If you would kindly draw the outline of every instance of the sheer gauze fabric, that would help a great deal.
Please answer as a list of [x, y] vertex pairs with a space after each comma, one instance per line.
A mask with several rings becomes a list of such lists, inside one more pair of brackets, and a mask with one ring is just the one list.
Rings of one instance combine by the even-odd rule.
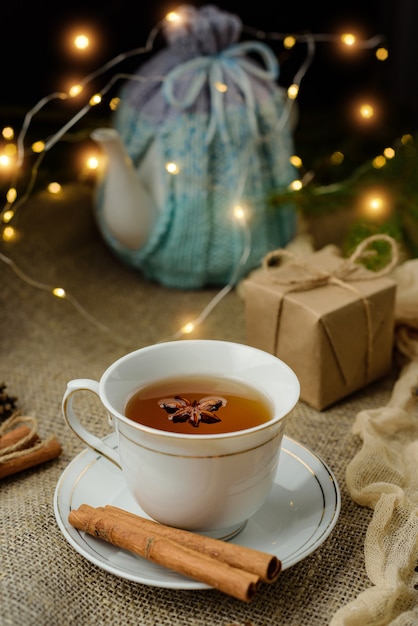
[[395, 345], [395, 354], [400, 361], [401, 369], [388, 404], [376, 409], [361, 411], [357, 416], [353, 426], [353, 434], [361, 439], [361, 449], [348, 465], [346, 473], [347, 487], [354, 501], [373, 510], [372, 518], [365, 537], [364, 550], [366, 572], [371, 582], [370, 588], [363, 592], [353, 601], [339, 610], [331, 621], [331, 626], [416, 626], [418, 622], [418, 421], [417, 417], [418, 371], [418, 260], [413, 259], [400, 265], [392, 274], [397, 283]]

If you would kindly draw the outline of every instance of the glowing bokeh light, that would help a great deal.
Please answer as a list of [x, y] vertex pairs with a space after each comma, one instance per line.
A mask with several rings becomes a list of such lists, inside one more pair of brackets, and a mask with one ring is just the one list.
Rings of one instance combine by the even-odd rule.
[[2, 218], [4, 223], [8, 223], [9, 222], [13, 219], [14, 215], [14, 211], [12, 210], [9, 210], [5, 211]]
[[344, 159], [344, 154], [340, 151], [336, 151], [331, 155], [330, 160], [332, 165], [340, 165], [343, 163]]
[[283, 41], [283, 44], [286, 49], [290, 49], [294, 47], [296, 43], [296, 38], [293, 36], [289, 35], [285, 37]]
[[114, 97], [110, 100], [109, 107], [112, 111], [116, 111], [119, 106], [120, 102], [120, 98], [118, 97]]
[[91, 156], [87, 158], [86, 163], [87, 168], [91, 170], [95, 170], [98, 169], [100, 162], [100, 161], [97, 156]]
[[172, 162], [167, 162], [165, 166], [166, 171], [171, 174], [175, 175], [179, 173], [179, 168], [176, 163]]
[[385, 166], [387, 161], [384, 155], [378, 155], [378, 156], [374, 158], [372, 162], [372, 166], [376, 169], [380, 169]]
[[364, 217], [373, 220], [382, 221], [388, 217], [392, 209], [392, 201], [387, 190], [381, 189], [371, 189], [365, 192], [358, 198], [360, 210]]
[[44, 151], [45, 147], [45, 143], [42, 141], [37, 141], [32, 144], [31, 148], [34, 153], [41, 153]]
[[16, 232], [14, 228], [10, 226], [8, 226], [4, 228], [2, 235], [3, 240], [6, 241], [12, 241], [17, 238], [16, 237]]
[[52, 290], [52, 294], [57, 297], [60, 298], [65, 298], [66, 296], [66, 294], [65, 289], [64, 289], [60, 287], [57, 287]]
[[167, 14], [165, 19], [170, 22], [174, 23], [182, 21], [180, 16], [177, 12], [173, 11], [172, 11]]
[[61, 185], [57, 182], [52, 182], [48, 184], [47, 189], [49, 193], [53, 194], [57, 194], [61, 192], [63, 190], [62, 189]]
[[16, 200], [17, 196], [17, 192], [16, 188], [12, 187], [7, 191], [6, 198], [9, 203], [13, 203]]
[[351, 33], [345, 33], [341, 35], [341, 40], [343, 44], [349, 47], [352, 47], [356, 42], [356, 36]]
[[219, 82], [215, 82], [214, 87], [221, 93], [225, 93], [228, 89], [227, 85], [223, 83]]
[[374, 113], [374, 108], [371, 104], [367, 103], [362, 103], [364, 104], [361, 104], [358, 111], [361, 118], [366, 119], [370, 119], [374, 116], [375, 112]]
[[235, 205], [233, 209], [233, 213], [235, 218], [239, 221], [244, 221], [245, 219], [245, 210], [243, 206], [241, 205]]
[[295, 84], [293, 84], [289, 86], [287, 92], [289, 99], [296, 99], [298, 95], [299, 91], [299, 86]]
[[71, 97], [75, 97], [79, 95], [82, 91], [83, 90], [82, 86], [78, 84], [74, 84], [69, 88], [68, 93], [70, 96]]
[[100, 104], [102, 100], [102, 96], [100, 94], [96, 93], [90, 98], [89, 103], [92, 107], [93, 106]]
[[84, 50], [88, 48], [90, 44], [90, 40], [88, 36], [85, 34], [79, 34], [75, 36], [73, 41], [74, 43], [75, 48], [79, 50]]
[[8, 126], [7, 126], [2, 129], [2, 134], [3, 138], [9, 141], [13, 139], [14, 137], [14, 131], [12, 127]]
[[292, 155], [289, 160], [292, 165], [297, 168], [301, 168], [303, 164], [302, 161], [302, 160], [299, 156], [295, 155]]
[[413, 136], [410, 134], [406, 134], [401, 137], [401, 141], [402, 145], [406, 145], [413, 142]]
[[383, 47], [381, 47], [376, 50], [375, 55], [378, 61], [385, 61], [388, 59], [389, 55], [389, 53], [387, 49]]

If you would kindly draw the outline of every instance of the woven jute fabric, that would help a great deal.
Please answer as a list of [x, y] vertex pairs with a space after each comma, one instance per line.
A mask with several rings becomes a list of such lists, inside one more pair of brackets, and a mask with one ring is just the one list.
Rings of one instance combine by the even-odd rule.
[[[37, 194], [23, 209], [18, 222], [19, 240], [3, 249], [26, 276], [44, 285], [61, 286], [89, 313], [86, 317], [69, 299], [57, 299], [46, 289], [38, 289], [17, 275], [10, 264], [0, 266], [1, 303], [0, 310], [1, 347], [0, 376], [10, 394], [16, 395], [21, 413], [36, 417], [41, 438], [56, 435], [64, 449], [60, 458], [1, 480], [0, 486], [0, 626], [64, 626], [71, 624], [125, 626], [133, 625], [206, 626], [264, 626], [275, 624], [310, 626], [329, 624], [336, 613], [373, 585], [365, 570], [364, 545], [373, 510], [354, 501], [347, 489], [345, 479], [347, 467], [361, 449], [362, 439], [352, 431], [357, 414], [387, 405], [399, 373], [397, 366], [383, 379], [321, 413], [300, 402], [288, 424], [287, 434], [314, 450], [334, 472], [342, 492], [341, 515], [331, 535], [309, 557], [283, 572], [275, 584], [262, 586], [249, 605], [214, 590], [187, 591], [153, 587], [124, 580], [93, 565], [69, 545], [57, 525], [53, 508], [54, 490], [63, 470], [84, 447], [61, 418], [61, 401], [67, 382], [75, 377], [99, 378], [108, 365], [129, 350], [169, 338], [187, 321], [198, 316], [218, 289], [187, 291], [164, 288], [147, 281], [116, 259], [101, 239], [93, 218], [91, 193], [76, 186], [65, 189], [60, 200]], [[245, 343], [244, 303], [235, 290], [223, 299], [196, 331], [194, 337], [222, 339]], [[88, 422], [98, 435], [107, 434], [107, 421], [100, 407], [92, 399]]]

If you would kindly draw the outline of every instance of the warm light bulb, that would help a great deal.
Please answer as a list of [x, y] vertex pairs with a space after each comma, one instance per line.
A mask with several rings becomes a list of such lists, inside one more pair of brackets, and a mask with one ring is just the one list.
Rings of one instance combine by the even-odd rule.
[[171, 174], [175, 175], [179, 173], [179, 169], [176, 163], [172, 162], [167, 162], [165, 166], [166, 171]]
[[299, 86], [295, 84], [293, 84], [289, 86], [287, 92], [289, 99], [296, 99], [298, 95], [299, 91]]
[[173, 11], [167, 14], [165, 19], [170, 22], [175, 23], [181, 21], [181, 17], [180, 16], [177, 12]]
[[11, 163], [11, 160], [9, 156], [5, 154], [0, 154], [0, 167], [5, 168], [9, 167]]
[[8, 226], [4, 228], [2, 235], [3, 240], [6, 241], [11, 241], [15, 239], [16, 237], [16, 232], [14, 228], [10, 226]]
[[245, 219], [245, 208], [240, 205], [235, 205], [233, 210], [234, 216], [238, 221], [244, 221]]
[[60, 298], [64, 298], [66, 297], [66, 293], [64, 289], [60, 287], [57, 287], [52, 290], [52, 294], [57, 297]]
[[88, 48], [90, 44], [90, 41], [88, 36], [84, 34], [80, 34], [74, 37], [74, 45], [77, 49], [82, 50], [84, 50]]
[[71, 97], [75, 97], [79, 95], [82, 91], [83, 87], [77, 83], [69, 88], [68, 93], [70, 96]]
[[371, 211], [376, 212], [380, 212], [382, 208], [383, 204], [383, 202], [382, 198], [377, 197], [373, 197], [369, 202], [369, 207]]
[[406, 145], [409, 143], [413, 142], [413, 136], [410, 134], [406, 134], [401, 137], [401, 141], [402, 145]]
[[90, 156], [86, 161], [86, 165], [88, 169], [92, 170], [96, 170], [99, 166], [99, 159], [95, 156]]
[[226, 92], [228, 88], [226, 84], [219, 82], [215, 82], [215, 87], [220, 93], [224, 93]]
[[283, 44], [285, 48], [290, 49], [294, 47], [296, 43], [296, 38], [293, 36], [289, 35], [285, 37], [283, 41]]
[[44, 142], [40, 140], [41, 141], [34, 142], [31, 147], [32, 151], [35, 153], [41, 153], [43, 152], [45, 147], [45, 143]]
[[98, 104], [102, 101], [102, 96], [99, 94], [95, 94], [90, 98], [89, 103], [92, 106], [94, 106]]
[[387, 217], [391, 209], [391, 201], [388, 193], [383, 190], [375, 189], [376, 190], [371, 190], [359, 198], [362, 214], [372, 220], [376, 220], [381, 221]]
[[16, 200], [17, 196], [17, 192], [16, 188], [11, 187], [7, 192], [6, 197], [7, 201], [11, 204], [12, 203]]
[[289, 160], [292, 165], [297, 168], [301, 168], [303, 163], [302, 164], [302, 160], [300, 157], [296, 155], [292, 155]]
[[378, 156], [374, 158], [372, 162], [372, 166], [376, 169], [380, 169], [386, 165], [386, 160], [385, 156], [381, 155], [378, 155]]
[[356, 36], [351, 33], [345, 33], [341, 35], [341, 40], [345, 45], [350, 47], [354, 45], [356, 42]]
[[14, 138], [14, 133], [13, 128], [9, 127], [4, 127], [2, 130], [2, 134], [3, 138], [9, 141]]
[[344, 155], [343, 153], [339, 151], [336, 151], [331, 155], [330, 160], [333, 166], [334, 165], [341, 165], [344, 160]]
[[368, 103], [363, 103], [365, 104], [360, 105], [359, 112], [360, 117], [364, 119], [371, 119], [374, 115], [374, 110], [373, 106]]
[[56, 182], [52, 182], [48, 184], [47, 188], [49, 193], [53, 194], [57, 194], [61, 192], [62, 188], [60, 184]]
[[382, 47], [377, 49], [375, 54], [377, 59], [380, 61], [386, 61], [388, 58], [389, 54], [387, 49]]
[[393, 148], [389, 147], [386, 147], [383, 152], [384, 156], [388, 159], [391, 159], [395, 157], [395, 151]]
[[14, 211], [12, 210], [9, 210], [5, 211], [2, 218], [4, 223], [8, 223], [9, 222], [13, 219], [14, 215]]
[[120, 98], [118, 97], [114, 97], [110, 100], [109, 104], [109, 108], [113, 111], [116, 111], [120, 104]]

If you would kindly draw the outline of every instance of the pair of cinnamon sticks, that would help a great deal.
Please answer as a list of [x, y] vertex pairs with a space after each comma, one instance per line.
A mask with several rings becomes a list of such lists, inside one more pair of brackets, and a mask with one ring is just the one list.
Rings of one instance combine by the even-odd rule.
[[6, 420], [0, 430], [0, 479], [17, 473], [58, 457], [61, 453], [62, 449], [57, 439], [53, 435], [43, 442], [36, 431], [37, 425], [35, 418], [28, 416], [21, 416], [16, 413]]
[[163, 525], [110, 505], [95, 508], [83, 503], [79, 508], [70, 512], [68, 519], [72, 526], [155, 563], [166, 567], [186, 576], [207, 584], [212, 587], [243, 601], [248, 602], [252, 600], [261, 582], [272, 583], [277, 579], [281, 571], [281, 561], [275, 556], [243, 546], [227, 542], [184, 530]]

